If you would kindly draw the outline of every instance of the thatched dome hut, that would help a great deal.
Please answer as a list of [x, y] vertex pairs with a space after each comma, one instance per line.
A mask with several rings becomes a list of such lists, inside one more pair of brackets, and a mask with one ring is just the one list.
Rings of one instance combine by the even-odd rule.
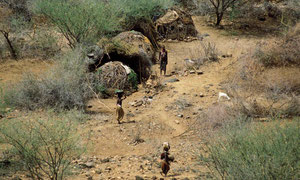
[[198, 33], [195, 27], [194, 23], [190, 14], [179, 9], [171, 9], [166, 12], [167, 13], [155, 21], [155, 26], [160, 38], [163, 39], [171, 39], [176, 40], [174, 39], [181, 40], [188, 39], [188, 37], [196, 37]]
[[155, 59], [155, 53], [151, 43], [148, 38], [143, 35], [142, 33], [134, 31], [126, 31], [128, 32], [123, 32], [111, 39], [104, 39], [100, 40], [96, 48], [93, 47], [94, 51], [90, 56], [91, 61], [92, 61], [90, 70], [94, 70], [108, 62], [113, 61], [119, 61], [133, 69], [137, 75], [139, 81], [147, 80], [151, 73], [151, 67]]
[[108, 89], [118, 89], [122, 90], [135, 91], [137, 88], [137, 76], [135, 72], [129, 67], [118, 61], [112, 61], [114, 62], [110, 62], [106, 63], [102, 66], [97, 69], [97, 79], [99, 84]]

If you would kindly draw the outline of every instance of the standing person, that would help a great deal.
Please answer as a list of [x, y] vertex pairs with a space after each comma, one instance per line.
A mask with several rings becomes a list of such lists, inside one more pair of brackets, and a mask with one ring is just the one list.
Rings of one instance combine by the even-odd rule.
[[122, 91], [117, 91], [117, 97], [118, 95], [117, 103], [117, 107], [116, 112], [118, 124], [121, 124], [120, 120], [121, 121], [123, 119], [124, 115], [124, 111], [122, 107], [122, 101], [126, 99], [126, 94], [123, 98], [124, 92]]
[[160, 75], [162, 75], [162, 71], [164, 71], [164, 75], [166, 75], [166, 67], [168, 63], [168, 56], [167, 52], [165, 48], [165, 46], [162, 46], [161, 50], [159, 54], [160, 66]]

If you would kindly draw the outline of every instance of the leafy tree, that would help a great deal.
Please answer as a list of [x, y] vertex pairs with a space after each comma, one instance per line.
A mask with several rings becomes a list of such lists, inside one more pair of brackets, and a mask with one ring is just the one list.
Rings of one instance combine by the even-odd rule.
[[145, 20], [151, 20], [152, 17], [163, 9], [165, 9], [172, 4], [173, 0], [112, 0], [108, 1], [98, 0], [81, 1], [73, 0], [36, 0], [33, 7], [35, 12], [43, 15], [49, 19], [54, 25], [58, 27], [60, 31], [67, 39], [70, 47], [73, 48], [79, 43], [92, 43], [98, 40], [104, 36], [111, 35], [122, 30], [130, 30], [137, 22]]
[[71, 48], [75, 48], [76, 44], [81, 43], [85, 43], [98, 40], [100, 38], [104, 35], [108, 33], [116, 31], [119, 29], [119, 24], [118, 19], [116, 13], [111, 10], [110, 4], [102, 1], [94, 0], [87, 1], [65, 0], [36, 0], [33, 7], [35, 12], [43, 15], [49, 19], [54, 25], [58, 27], [60, 31], [68, 41], [68, 43]]

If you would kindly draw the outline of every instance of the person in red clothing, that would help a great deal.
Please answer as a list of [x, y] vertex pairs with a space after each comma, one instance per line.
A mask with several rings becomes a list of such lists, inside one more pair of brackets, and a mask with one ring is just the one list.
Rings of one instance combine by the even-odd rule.
[[161, 175], [163, 172], [164, 176], [167, 176], [167, 174], [170, 169], [170, 162], [173, 162], [174, 161], [174, 157], [172, 156], [170, 156], [169, 151], [170, 147], [169, 143], [165, 142], [163, 145], [163, 151], [164, 151], [161, 155], [161, 166], [162, 170]]

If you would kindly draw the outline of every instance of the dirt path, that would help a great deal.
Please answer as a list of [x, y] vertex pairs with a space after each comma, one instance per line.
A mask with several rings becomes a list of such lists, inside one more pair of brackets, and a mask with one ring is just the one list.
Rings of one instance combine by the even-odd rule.
[[[158, 158], [162, 142], [167, 141], [171, 143], [171, 152], [177, 159], [178, 163], [174, 163], [170, 172], [171, 177], [166, 179], [174, 178], [181, 179], [186, 177], [191, 178], [207, 174], [207, 169], [202, 166], [195, 166], [195, 156], [194, 151], [198, 148], [194, 146], [201, 142], [179, 136], [187, 130], [196, 119], [195, 111], [197, 114], [200, 109], [205, 109], [213, 104], [217, 102], [217, 96], [218, 92], [223, 91], [221, 83], [229, 78], [238, 66], [238, 57], [250, 50], [260, 40], [255, 38], [224, 36], [224, 31], [205, 26], [202, 26], [203, 22], [202, 18], [194, 18], [197, 30], [202, 34], [206, 33], [210, 35], [203, 40], [205, 41], [214, 42], [221, 55], [231, 55], [233, 57], [221, 58], [219, 62], [212, 63], [205, 65], [199, 68], [205, 73], [201, 75], [192, 74], [187, 76], [174, 75], [170, 77], [161, 77], [161, 82], [173, 78], [177, 78], [179, 82], [168, 83], [163, 91], [153, 97], [153, 101], [149, 104], [144, 106], [134, 107], [130, 105], [131, 102], [142, 99], [145, 96], [152, 95], [144, 92], [146, 89], [140, 88], [139, 92], [133, 94], [124, 101], [124, 108], [127, 114], [132, 115], [126, 117], [123, 124], [119, 126], [116, 123], [114, 112], [116, 99], [100, 100], [111, 108], [112, 112], [95, 101], [90, 102], [93, 106], [92, 111], [106, 113], [108, 121], [101, 124], [101, 131], [107, 138], [100, 138], [94, 141], [94, 145], [101, 150], [92, 154], [98, 157], [110, 157], [114, 160], [120, 156], [125, 156], [118, 165], [113, 167], [111, 171], [105, 172], [100, 175], [88, 172], [85, 176], [91, 175], [96, 178], [104, 179], [113, 178], [133, 179], [137, 175], [148, 179], [153, 176], [160, 177], [158, 167], [152, 167], [157, 166]], [[192, 42], [169, 42], [164, 43], [169, 53], [169, 59], [168, 72], [180, 70], [184, 67], [184, 59], [198, 54], [197, 50], [201, 45], [201, 41], [194, 41]], [[169, 109], [178, 100], [184, 100], [193, 105], [181, 111]], [[149, 157], [151, 166], [149, 171], [139, 167], [144, 166], [145, 162]], [[99, 164], [96, 169], [106, 169], [114, 164]], [[133, 140], [140, 138], [146, 142], [138, 144], [131, 143]], [[152, 68], [157, 72], [160, 70], [157, 64]], [[90, 128], [95, 127], [93, 123]], [[200, 98], [200, 93], [204, 96]]]

